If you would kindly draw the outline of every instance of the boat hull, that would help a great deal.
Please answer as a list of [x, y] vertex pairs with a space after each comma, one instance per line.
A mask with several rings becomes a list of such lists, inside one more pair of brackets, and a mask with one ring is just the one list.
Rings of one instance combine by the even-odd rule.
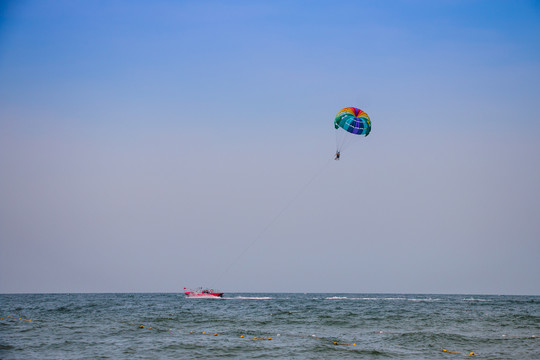
[[206, 292], [208, 293], [200, 292], [185, 292], [185, 294], [187, 297], [200, 298], [211, 298], [222, 297], [224, 293], [212, 292]]

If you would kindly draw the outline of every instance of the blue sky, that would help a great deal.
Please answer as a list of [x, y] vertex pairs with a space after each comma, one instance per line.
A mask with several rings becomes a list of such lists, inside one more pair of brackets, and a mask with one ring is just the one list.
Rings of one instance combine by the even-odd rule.
[[[0, 292], [84, 292], [179, 291], [185, 286], [207, 285], [229, 291], [372, 292], [437, 293], [540, 294], [540, 124], [540, 6], [535, 1], [410, 1], [403, 1], [43, 1], [3, 1], [0, 6]], [[345, 150], [340, 162], [330, 161], [335, 150], [334, 115], [346, 105], [364, 109], [373, 121], [372, 133]]]

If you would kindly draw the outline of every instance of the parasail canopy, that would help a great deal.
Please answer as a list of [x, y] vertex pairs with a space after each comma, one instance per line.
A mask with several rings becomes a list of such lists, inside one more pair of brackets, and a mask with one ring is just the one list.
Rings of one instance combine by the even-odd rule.
[[371, 131], [371, 121], [367, 113], [355, 107], [345, 107], [336, 116], [334, 120], [334, 124], [336, 131], [336, 160], [340, 159], [340, 154], [343, 149], [360, 137], [355, 135], [362, 135], [367, 136]]
[[339, 112], [336, 116], [334, 122], [335, 130], [340, 128], [350, 133], [357, 135], [363, 135], [368, 136], [371, 130], [371, 121], [367, 113], [366, 113], [360, 109], [353, 107], [346, 107]]

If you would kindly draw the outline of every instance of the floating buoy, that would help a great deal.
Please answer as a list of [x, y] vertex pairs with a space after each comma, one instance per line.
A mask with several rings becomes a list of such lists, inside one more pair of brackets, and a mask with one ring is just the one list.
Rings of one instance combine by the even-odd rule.
[[451, 353], [464, 355], [468, 355], [472, 356], [477, 355], [473, 352], [467, 353], [460, 352], [457, 352], [449, 351], [445, 349], [444, 349], [441, 351]]

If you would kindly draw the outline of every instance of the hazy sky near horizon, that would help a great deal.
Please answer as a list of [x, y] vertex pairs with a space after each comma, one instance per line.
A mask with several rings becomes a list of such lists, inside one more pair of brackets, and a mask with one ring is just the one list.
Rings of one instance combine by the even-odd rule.
[[[0, 292], [177, 292], [186, 287], [211, 286], [226, 291], [540, 294], [540, 5], [534, 1], [76, 1], [28, 1], [0, 1]], [[331, 161], [335, 148], [334, 115], [346, 105], [364, 109], [373, 121], [372, 133], [345, 150], [340, 161]]]

